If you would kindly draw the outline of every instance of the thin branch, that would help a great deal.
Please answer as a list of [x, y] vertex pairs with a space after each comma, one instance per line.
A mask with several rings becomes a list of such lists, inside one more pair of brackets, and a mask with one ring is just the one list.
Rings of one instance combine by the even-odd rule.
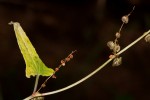
[[127, 15], [130, 16], [133, 11], [134, 11], [135, 7], [134, 5], [132, 11]]
[[128, 15], [122, 16], [121, 21], [122, 19], [122, 23], [120, 27], [118, 32], [116, 32], [116, 37], [114, 43], [114, 47], [115, 45], [114, 49], [113, 50], [113, 54], [116, 55], [118, 51], [117, 49], [116, 51], [117, 47], [116, 46], [119, 46], [120, 47], [118, 43], [118, 39], [120, 38], [122, 27], [123, 29], [124, 24], [127, 24], [129, 20], [129, 17], [134, 10], [135, 8], [135, 6], [133, 6], [133, 9], [129, 12], [131, 13], [126, 14]]
[[121, 27], [120, 27], [118, 32], [120, 33], [125, 23], [122, 23]]
[[[91, 73], [85, 77], [78, 81], [68, 86], [61, 89], [59, 89], [54, 91], [38, 94], [34, 95], [34, 97], [38, 96], [36, 97], [41, 96], [43, 96], [55, 94], [69, 89], [83, 82], [94, 75], [95, 74], [103, 68], [115, 58], [115, 57], [112, 58], [108, 59], [107, 61], [95, 70]], [[150, 30], [149, 30], [146, 32], [141, 36], [134, 41], [119, 52], [116, 54], [119, 55], [121, 54], [134, 45], [142, 39], [147, 35], [150, 33]], [[34, 98], [31, 96], [28, 97], [23, 100], [31, 100], [29, 99]]]
[[[73, 87], [77, 85], [86, 80], [95, 74], [108, 64], [111, 60], [112, 62], [112, 59], [110, 59], [108, 60], [98, 68], [94, 71], [82, 79], [66, 87], [55, 91], [44, 93], [41, 94], [41, 96], [44, 96], [53, 94], [61, 92]], [[150, 33], [150, 30], [146, 32], [141, 36], [130, 44], [123, 49], [119, 52], [116, 54], [118, 55], [122, 54], [124, 52], [135, 44], [143, 38], [148, 34]], [[40, 97], [40, 94], [39, 95]]]
[[40, 87], [37, 91], [34, 92], [39, 92], [46, 84], [46, 83], [52, 76], [52, 75], [48, 77]]
[[69, 89], [83, 82], [94, 75], [95, 74], [108, 64], [108, 63], [112, 61], [112, 59], [108, 59], [107, 61], [98, 68], [88, 75], [80, 80], [64, 88], [56, 90], [51, 92], [43, 93], [40, 95], [39, 93], [39, 96], [44, 96], [58, 93]]
[[[44, 96], [53, 94], [61, 92], [69, 89], [83, 82], [95, 74], [109, 63], [112, 59], [110, 59], [108, 60], [98, 68], [88, 75], [80, 80], [64, 88], [60, 89], [50, 92], [40, 94], [36, 94], [33, 96], [35, 97], [38, 96], [36, 97], [40, 96]], [[29, 99], [34, 98], [31, 96], [29, 97], [28, 97], [22, 100], [31, 100]]]

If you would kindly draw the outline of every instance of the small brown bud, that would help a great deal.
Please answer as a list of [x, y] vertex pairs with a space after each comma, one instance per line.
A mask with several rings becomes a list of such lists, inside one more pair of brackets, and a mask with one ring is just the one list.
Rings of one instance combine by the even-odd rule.
[[129, 20], [129, 19], [128, 15], [126, 15], [121, 18], [121, 19], [123, 23], [127, 24]]
[[116, 32], [115, 36], [117, 37], [115, 38], [120, 38], [121, 34], [118, 32]]
[[55, 75], [51, 75], [53, 76], [51, 77], [56, 79], [56, 76]]
[[70, 58], [68, 57], [64, 59], [68, 62], [69, 60], [70, 62]]
[[61, 63], [65, 63], [65, 61], [63, 60], [61, 60]]
[[60, 64], [63, 66], [65, 66], [65, 63]]
[[58, 71], [59, 69], [60, 68], [55, 68], [55, 71]]
[[107, 45], [111, 50], [114, 49], [115, 45], [113, 41], [109, 41], [107, 44]]
[[65, 66], [65, 61], [63, 60], [61, 60], [61, 65], [64, 66]]
[[72, 59], [73, 57], [72, 53], [71, 55], [70, 53], [69, 58]]
[[114, 55], [110, 55], [109, 58], [112, 59], [116, 56]]

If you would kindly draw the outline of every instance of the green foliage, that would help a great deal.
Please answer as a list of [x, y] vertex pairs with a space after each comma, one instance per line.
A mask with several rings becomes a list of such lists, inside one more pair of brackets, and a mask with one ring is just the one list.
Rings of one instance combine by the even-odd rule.
[[22, 54], [26, 64], [26, 77], [29, 78], [30, 78], [30, 76], [40, 75], [45, 76], [49, 76], [53, 74], [54, 72], [54, 70], [45, 66], [45, 65], [39, 57], [38, 54], [37, 54], [35, 49], [29, 39], [26, 35], [26, 34], [23, 30], [19, 23], [17, 22], [10, 22], [10, 24], [13, 24], [15, 33], [16, 35], [17, 41]]

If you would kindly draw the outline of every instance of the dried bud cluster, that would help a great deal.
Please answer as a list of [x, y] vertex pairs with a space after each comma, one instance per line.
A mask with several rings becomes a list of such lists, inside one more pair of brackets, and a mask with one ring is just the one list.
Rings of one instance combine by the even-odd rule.
[[77, 50], [73, 51], [64, 59], [60, 61], [61, 64], [57, 67], [55, 68], [55, 72], [52, 76], [52, 78], [56, 78], [55, 74], [58, 70], [59, 72], [60, 67], [67, 65], [66, 64], [66, 62], [69, 62], [72, 58], [73, 60], [73, 53], [77, 52], [75, 51]]
[[[116, 32], [115, 37], [116, 37], [114, 41], [111, 41], [107, 42], [107, 47], [108, 45], [109, 49], [113, 51], [113, 53], [112, 51], [113, 55], [110, 55], [109, 58], [112, 59], [113, 59], [113, 63], [112, 66], [119, 66], [122, 62], [122, 57], [118, 57], [120, 56], [116, 54], [120, 51], [121, 48], [118, 42], [118, 40], [121, 36], [121, 33], [120, 33], [124, 24], [127, 24], [129, 21], [129, 17], [133, 11], [135, 7], [135, 5], [132, 10], [129, 14], [122, 16], [121, 21], [122, 19], [122, 24], [118, 32]], [[145, 38], [146, 42], [150, 42], [150, 35], [147, 35]]]
[[77, 51], [76, 50], [74, 51], [68, 55], [65, 59], [61, 60], [61, 66], [65, 66], [66, 62], [69, 62], [72, 58], [73, 60], [73, 53]]
[[[75, 51], [77, 50], [73, 51], [63, 60], [61, 60], [61, 64], [57, 67], [56, 67], [54, 72], [53, 75], [48, 77], [37, 91], [37, 92], [41, 90], [41, 89], [45, 87], [47, 82], [51, 77], [56, 79], [55, 73], [58, 71], [59, 71], [60, 67], [65, 66], [65, 63], [69, 61], [73, 58], [73, 53], [77, 52]], [[30, 99], [33, 100], [44, 100], [44, 98], [40, 97], [42, 98], [38, 98], [37, 97]]]
[[112, 65], [112, 66], [116, 67], [114, 66], [118, 66], [121, 65], [122, 61], [122, 57], [116, 57], [118, 58], [114, 58]]
[[110, 55], [109, 57], [110, 59], [114, 59], [112, 65], [113, 66], [117, 66], [121, 65], [122, 61], [122, 57], [120, 57], [117, 55], [116, 54], [120, 51], [120, 47], [119, 44], [112, 42], [114, 41], [109, 41], [107, 44], [107, 45], [110, 49], [111, 50], [113, 51], [113, 55]]
[[116, 53], [120, 51], [120, 47], [119, 44], [114, 43], [113, 41], [109, 41], [107, 44], [108, 47], [112, 50], [113, 50], [113, 53]]

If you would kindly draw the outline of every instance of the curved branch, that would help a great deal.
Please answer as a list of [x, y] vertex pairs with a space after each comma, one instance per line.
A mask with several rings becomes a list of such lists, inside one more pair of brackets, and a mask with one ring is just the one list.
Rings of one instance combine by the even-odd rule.
[[[91, 73], [85, 77], [78, 81], [68, 86], [64, 87], [64, 88], [49, 92], [38, 94], [33, 95], [35, 96], [30, 96], [24, 99], [25, 100], [29, 100], [34, 97], [41, 96], [43, 96], [55, 94], [69, 89], [83, 82], [94, 75], [95, 74], [103, 68], [110, 62], [115, 58], [116, 57], [112, 58], [109, 59], [99, 67]], [[119, 52], [116, 54], [118, 55], [122, 54], [124, 52], [138, 42], [148, 34], [150, 33], [150, 30], [149, 30], [146, 32], [141, 36], [134, 41]]]

